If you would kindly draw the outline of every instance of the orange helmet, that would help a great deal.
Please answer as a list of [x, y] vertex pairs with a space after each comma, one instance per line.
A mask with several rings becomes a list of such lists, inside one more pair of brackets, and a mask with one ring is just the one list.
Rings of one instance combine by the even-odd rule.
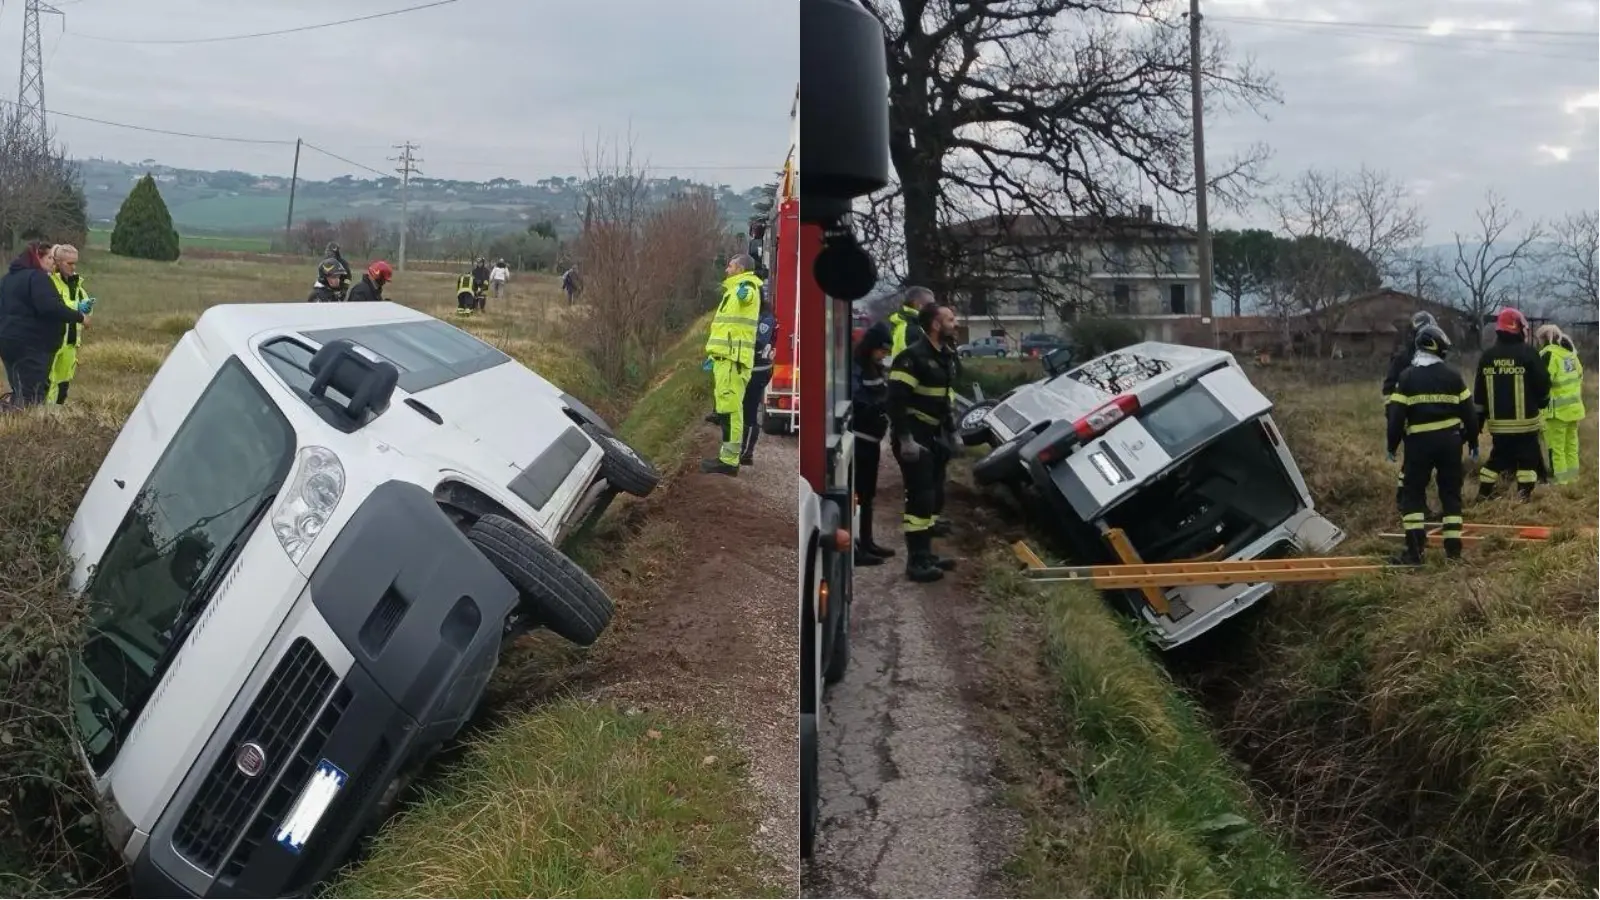
[[1529, 329], [1529, 323], [1525, 316], [1517, 309], [1508, 307], [1501, 310], [1496, 319], [1495, 330], [1502, 333], [1527, 335]]
[[382, 285], [393, 278], [393, 270], [391, 266], [387, 261], [379, 260], [371, 263], [365, 273], [375, 282]]

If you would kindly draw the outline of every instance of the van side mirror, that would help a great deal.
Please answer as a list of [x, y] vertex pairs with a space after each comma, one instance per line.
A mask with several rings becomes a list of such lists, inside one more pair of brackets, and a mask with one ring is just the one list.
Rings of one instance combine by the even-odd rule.
[[1042, 363], [1045, 370], [1051, 377], [1059, 375], [1071, 369], [1074, 355], [1070, 347], [1061, 347], [1050, 351], [1043, 356]]
[[[369, 413], [376, 416], [387, 409], [398, 382], [399, 372], [394, 364], [386, 360], [376, 359], [363, 352], [351, 341], [340, 339], [324, 344], [311, 359], [310, 368], [314, 380], [310, 390], [312, 396], [341, 411], [353, 422], [362, 423]], [[346, 404], [328, 396], [329, 388], [350, 399]]]

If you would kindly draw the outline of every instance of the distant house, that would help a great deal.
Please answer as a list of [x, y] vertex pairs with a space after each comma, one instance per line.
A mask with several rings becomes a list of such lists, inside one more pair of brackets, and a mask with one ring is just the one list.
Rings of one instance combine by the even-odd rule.
[[956, 249], [955, 284], [951, 293], [969, 332], [1063, 334], [1078, 317], [1106, 315], [1140, 322], [1149, 339], [1176, 340], [1191, 321], [1198, 322], [1197, 237], [1192, 229], [1155, 220], [1150, 206], [1142, 206], [1134, 217], [1079, 217], [1055, 221], [1032, 215], [995, 215], [948, 228], [944, 238]]
[[1473, 334], [1476, 326], [1470, 316], [1456, 309], [1400, 290], [1384, 288], [1338, 302], [1313, 315], [1302, 313], [1289, 316], [1258, 315], [1216, 318], [1216, 329], [1221, 347], [1236, 353], [1252, 354], [1263, 351], [1276, 355], [1304, 355], [1315, 351], [1320, 335], [1323, 355], [1356, 356], [1388, 355], [1408, 328], [1411, 316], [1420, 311], [1431, 312], [1457, 345], [1476, 346]]

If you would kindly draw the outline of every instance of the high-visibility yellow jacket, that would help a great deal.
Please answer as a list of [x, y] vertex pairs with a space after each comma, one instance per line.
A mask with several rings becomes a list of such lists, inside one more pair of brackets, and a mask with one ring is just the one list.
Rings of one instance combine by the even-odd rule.
[[[82, 340], [82, 327], [75, 323], [67, 323], [62, 344], [53, 358], [48, 380], [53, 384], [69, 382], [75, 377], [77, 362], [77, 349]], [[75, 286], [70, 286], [59, 273], [52, 273], [50, 277], [65, 304], [75, 309], [79, 301], [88, 297], [83, 277], [79, 275]]]
[[906, 305], [898, 309], [887, 317], [891, 333], [890, 353], [887, 361], [892, 365], [892, 360], [923, 335], [919, 322], [919, 310], [916, 306]]
[[722, 283], [722, 298], [711, 325], [705, 351], [707, 357], [727, 359], [746, 368], [753, 367], [761, 298], [762, 280], [751, 272], [742, 272], [724, 279]]
[[1586, 414], [1582, 397], [1583, 367], [1578, 355], [1557, 344], [1552, 343], [1541, 348], [1539, 352], [1545, 361], [1551, 384], [1545, 415], [1560, 421], [1574, 422], [1582, 420]]

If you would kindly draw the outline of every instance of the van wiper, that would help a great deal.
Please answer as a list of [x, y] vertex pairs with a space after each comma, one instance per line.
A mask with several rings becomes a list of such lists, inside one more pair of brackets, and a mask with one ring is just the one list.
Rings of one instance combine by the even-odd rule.
[[261, 519], [278, 495], [275, 490], [260, 496], [247, 519], [215, 558], [216, 562], [202, 579], [187, 592], [174, 617], [166, 646], [156, 660], [146, 686], [129, 702], [123, 705], [121, 717], [113, 736], [113, 743], [119, 746], [126, 737], [128, 728], [159, 685], [166, 671], [176, 657], [199, 614], [225, 574], [230, 570], [242, 546], [254, 532]]

